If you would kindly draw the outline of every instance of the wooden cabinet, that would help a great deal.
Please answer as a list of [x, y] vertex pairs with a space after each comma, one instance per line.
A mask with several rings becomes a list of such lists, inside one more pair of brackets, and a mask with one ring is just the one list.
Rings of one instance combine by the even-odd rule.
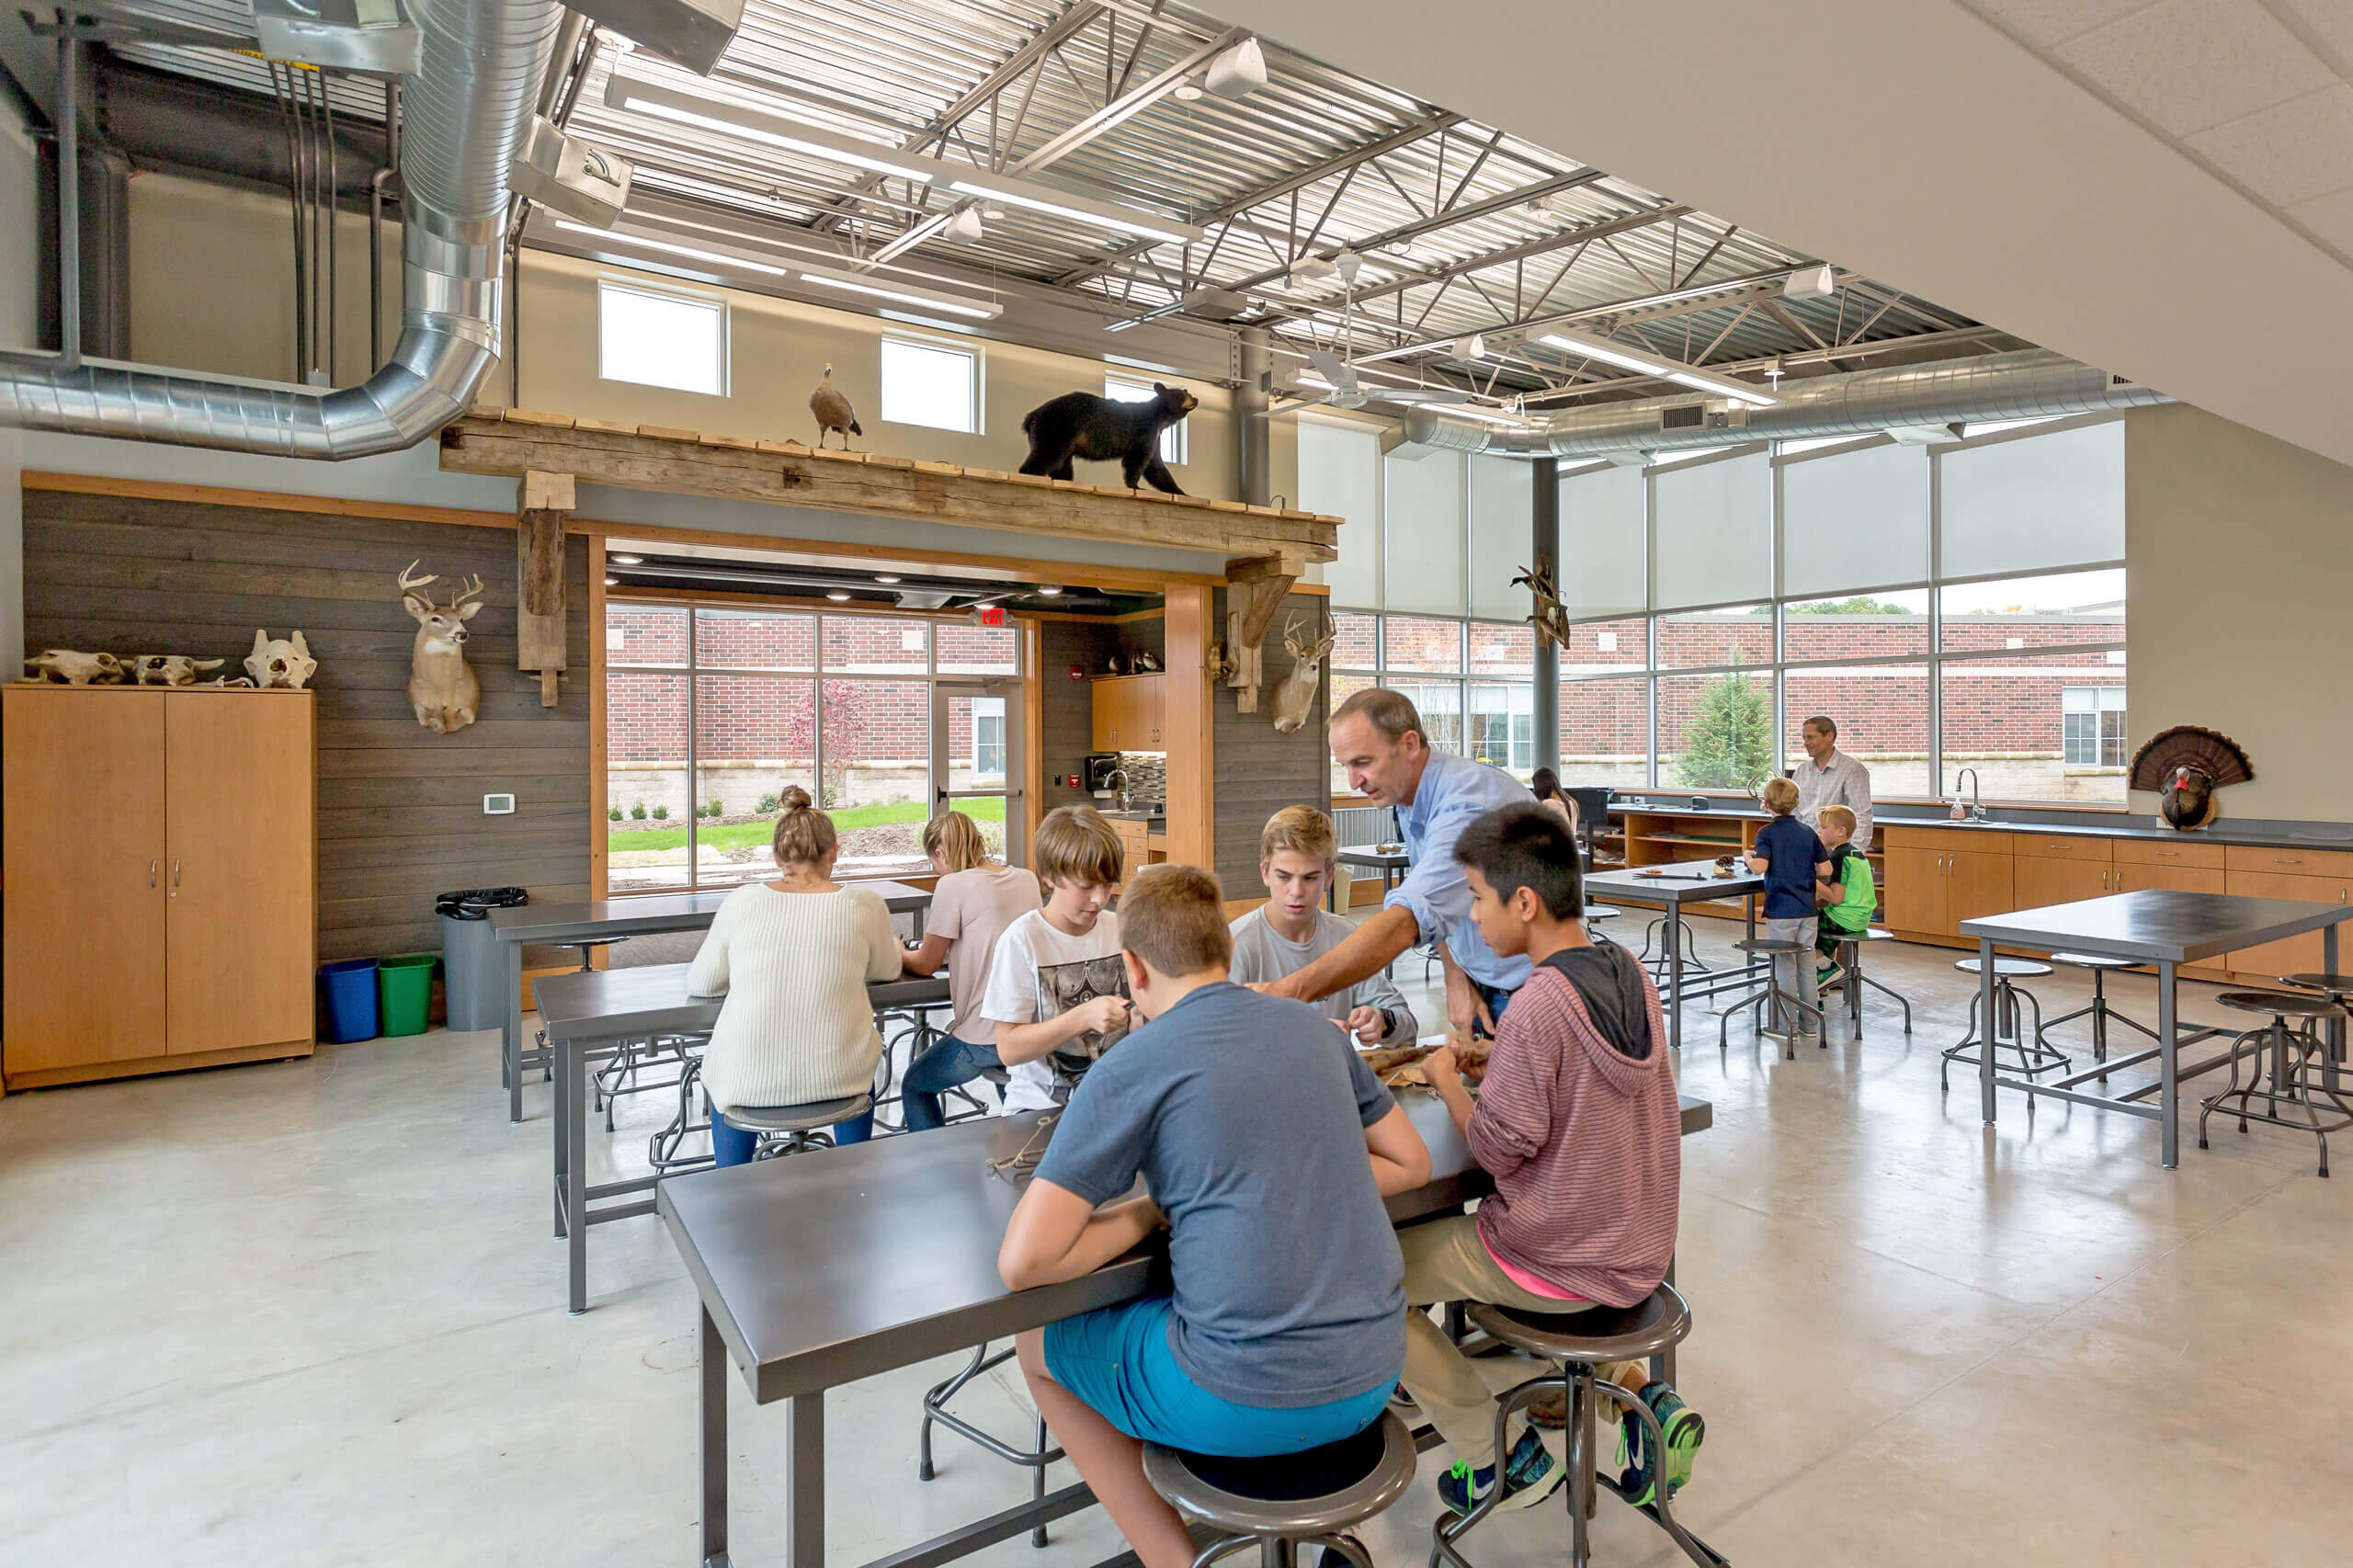
[[2057, 859], [2020, 854], [2013, 859], [2011, 892], [2017, 908], [2036, 908], [2102, 897], [2115, 891], [2113, 866], [2084, 860]]
[[1123, 889], [1135, 873], [1150, 862], [1149, 840], [1153, 834], [1148, 821], [1111, 818], [1110, 824], [1120, 842], [1122, 853], [1122, 866], [1118, 886]]
[[307, 692], [7, 687], [0, 699], [0, 778], [5, 778], [5, 999], [0, 1001], [0, 1065], [11, 1088], [300, 1053], [312, 1050], [315, 864], [313, 703]]
[[[2236, 868], [2240, 846], [2233, 846], [2233, 868], [2226, 872], [2224, 891], [2233, 895], [2336, 903], [2353, 903], [2353, 878], [2338, 875], [2305, 875], [2290, 871], [2243, 870]], [[2324, 971], [2324, 933], [2312, 932], [2227, 954], [2222, 961], [2234, 976], [2269, 982], [2288, 973]], [[2353, 960], [2353, 943], [2348, 943], [2348, 933], [2340, 932], [2339, 970]], [[2336, 861], [2306, 854], [2306, 865], [2317, 858], [2325, 866]]]
[[1165, 750], [1164, 731], [1165, 676], [1156, 674], [1099, 677], [1093, 682], [1093, 750], [1099, 752]]
[[1885, 831], [1883, 903], [1888, 928], [1903, 933], [1958, 938], [1961, 921], [2012, 909], [2012, 859], [2008, 835], [1974, 829], [1940, 830], [1889, 827]]

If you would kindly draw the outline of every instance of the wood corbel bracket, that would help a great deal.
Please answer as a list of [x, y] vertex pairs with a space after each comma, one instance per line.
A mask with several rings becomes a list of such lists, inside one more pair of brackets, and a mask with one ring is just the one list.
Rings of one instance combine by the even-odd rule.
[[1304, 551], [1230, 560], [1227, 563], [1228, 608], [1226, 621], [1227, 685], [1237, 689], [1236, 707], [1240, 713], [1256, 713], [1262, 677], [1261, 647], [1280, 605], [1308, 564]]
[[517, 669], [539, 671], [543, 709], [559, 705], [559, 675], [567, 667], [566, 604], [564, 564], [565, 520], [576, 505], [574, 475], [535, 471], [524, 473], [517, 490]]

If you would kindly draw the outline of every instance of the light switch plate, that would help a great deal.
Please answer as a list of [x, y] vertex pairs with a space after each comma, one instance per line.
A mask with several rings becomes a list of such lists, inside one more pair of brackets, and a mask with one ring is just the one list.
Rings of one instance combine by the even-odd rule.
[[512, 814], [516, 809], [516, 797], [510, 793], [489, 793], [483, 797], [483, 809], [485, 814]]

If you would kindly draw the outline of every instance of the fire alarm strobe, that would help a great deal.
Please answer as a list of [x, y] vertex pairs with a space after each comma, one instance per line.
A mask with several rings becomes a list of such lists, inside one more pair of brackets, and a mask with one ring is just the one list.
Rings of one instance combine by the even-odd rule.
[[513, 814], [516, 809], [516, 797], [511, 793], [488, 793], [483, 797], [483, 810], [485, 814]]

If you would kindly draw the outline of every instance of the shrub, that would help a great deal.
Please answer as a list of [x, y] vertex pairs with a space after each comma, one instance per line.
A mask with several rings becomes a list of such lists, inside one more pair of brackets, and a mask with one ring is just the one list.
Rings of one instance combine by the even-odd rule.
[[620, 807], [617, 805], [608, 808], [608, 819], [615, 822], [622, 821], [624, 814]]
[[762, 794], [758, 799], [756, 810], [758, 814], [774, 814], [780, 811], [780, 794], [772, 791]]
[[645, 820], [648, 814], [647, 808], [642, 801], [638, 801], [632, 804], [630, 812], [631, 819], [642, 821]]
[[708, 809], [708, 815], [713, 818], [718, 818], [724, 814], [724, 801], [715, 797], [710, 803]]
[[668, 816], [668, 808], [663, 804], [657, 804], [652, 808], [651, 814], [654, 820], [660, 821], [666, 820]]

